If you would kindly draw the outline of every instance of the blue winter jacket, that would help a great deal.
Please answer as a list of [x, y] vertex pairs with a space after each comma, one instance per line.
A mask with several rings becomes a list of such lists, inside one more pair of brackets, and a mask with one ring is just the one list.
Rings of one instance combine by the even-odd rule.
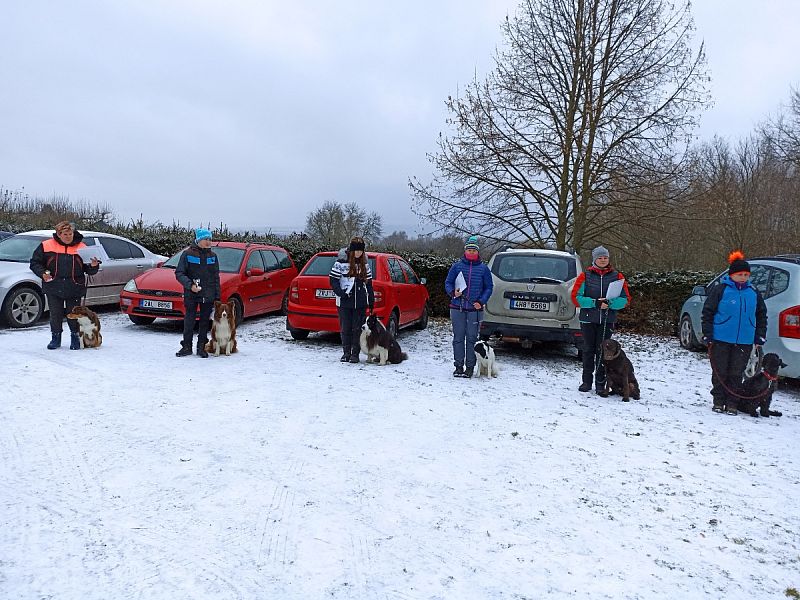
[[747, 282], [740, 288], [726, 274], [709, 293], [704, 304], [702, 315], [702, 333], [708, 340], [734, 344], [749, 345], [756, 343], [764, 344], [767, 327], [767, 313], [764, 301], [760, 293]]
[[[445, 290], [450, 298], [450, 308], [467, 311], [475, 311], [474, 302], [480, 302], [482, 307], [487, 303], [493, 289], [493, 282], [491, 273], [487, 265], [478, 258], [473, 261], [463, 257], [451, 266], [445, 281]], [[462, 273], [467, 286], [460, 297], [454, 297], [455, 283], [459, 273]]]

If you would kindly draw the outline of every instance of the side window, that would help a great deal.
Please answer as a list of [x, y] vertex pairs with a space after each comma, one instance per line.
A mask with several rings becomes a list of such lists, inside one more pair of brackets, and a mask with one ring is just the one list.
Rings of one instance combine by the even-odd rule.
[[96, 244], [96, 239], [93, 237], [84, 237], [82, 241], [87, 246], [95, 246]]
[[265, 265], [265, 271], [273, 271], [279, 269], [278, 261], [272, 251], [266, 250], [262, 250], [261, 252]]
[[131, 245], [125, 241], [113, 238], [100, 237], [99, 240], [105, 251], [111, 259], [128, 259], [132, 258], [131, 249]]
[[404, 261], [400, 260], [399, 262], [401, 267], [405, 274], [409, 284], [419, 284], [420, 282], [419, 278], [416, 275], [411, 267]]
[[130, 248], [131, 256], [134, 258], [144, 258], [144, 254], [142, 250], [137, 246], [133, 244], [129, 243], [128, 244]]
[[789, 287], [789, 273], [783, 269], [771, 267], [771, 276], [769, 285], [767, 289], [767, 293], [763, 295], [765, 299], [774, 296], [783, 292]]
[[261, 255], [259, 251], [254, 251], [250, 254], [245, 268], [247, 272], [251, 269], [256, 268], [264, 270], [264, 264]]
[[750, 284], [760, 292], [762, 296], [767, 297], [767, 293], [770, 275], [770, 268], [763, 265], [751, 265], [751, 271]]
[[281, 269], [289, 268], [293, 265], [289, 256], [285, 251], [279, 250], [272, 250], [272, 252], [277, 258], [280, 270]]
[[400, 266], [398, 261], [393, 258], [389, 258], [389, 267], [391, 280], [396, 283], [406, 283], [405, 277]]

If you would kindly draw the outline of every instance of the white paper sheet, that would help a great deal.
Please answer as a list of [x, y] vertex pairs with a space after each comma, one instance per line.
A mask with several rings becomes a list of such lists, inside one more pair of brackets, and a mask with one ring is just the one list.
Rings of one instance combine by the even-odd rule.
[[455, 289], [463, 292], [466, 288], [466, 282], [463, 273], [459, 272], [456, 279], [455, 284]]
[[610, 300], [618, 297], [622, 294], [624, 282], [624, 279], [620, 279], [614, 281], [610, 283], [607, 289], [606, 298]]

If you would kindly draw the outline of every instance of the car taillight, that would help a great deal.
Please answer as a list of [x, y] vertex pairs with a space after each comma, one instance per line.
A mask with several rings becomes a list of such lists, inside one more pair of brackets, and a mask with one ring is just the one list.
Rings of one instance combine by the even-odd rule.
[[787, 309], [781, 312], [779, 318], [779, 336], [782, 337], [800, 339], [800, 306], [796, 306]]
[[383, 304], [383, 295], [382, 291], [378, 290], [374, 290], [375, 301], [375, 305], [378, 306]]
[[295, 282], [294, 281], [291, 285], [290, 292], [290, 296], [293, 301], [295, 301], [299, 302], [299, 284]]

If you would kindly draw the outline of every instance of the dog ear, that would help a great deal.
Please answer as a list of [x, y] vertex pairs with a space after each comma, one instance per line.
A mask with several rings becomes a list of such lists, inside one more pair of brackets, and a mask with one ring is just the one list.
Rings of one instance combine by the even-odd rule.
[[785, 368], [789, 366], [781, 360], [780, 359], [779, 367], [781, 368]]

